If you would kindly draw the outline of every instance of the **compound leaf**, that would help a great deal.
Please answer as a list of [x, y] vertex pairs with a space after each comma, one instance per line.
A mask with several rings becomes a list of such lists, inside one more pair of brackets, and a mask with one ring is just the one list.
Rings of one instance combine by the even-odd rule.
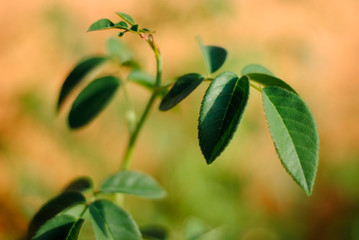
[[60, 91], [60, 92], [57, 105], [57, 109], [58, 111], [69, 94], [83, 79], [89, 72], [98, 66], [102, 63], [108, 59], [105, 57], [91, 57], [82, 61], [77, 65], [75, 67], [68, 76], [65, 80]]
[[116, 91], [119, 85], [119, 81], [116, 77], [112, 76], [106, 76], [97, 79], [90, 83], [78, 96], [75, 100], [72, 106], [68, 119], [69, 127], [73, 129], [79, 128], [90, 122], [92, 120], [103, 110]]
[[86, 202], [85, 197], [81, 193], [77, 192], [66, 192], [52, 199], [45, 203], [35, 215], [31, 221], [28, 228], [27, 239], [31, 239], [42, 225], [55, 216], [59, 213], [72, 206]]
[[319, 143], [319, 139], [314, 119], [308, 108], [299, 96], [291, 92], [279, 87], [266, 87], [262, 89], [264, 110], [275, 147], [281, 161], [284, 167], [301, 188], [309, 195], [311, 194], [316, 174], [318, 163]]
[[36, 234], [33, 240], [50, 240], [54, 239], [59, 240], [77, 240], [84, 220], [81, 218], [76, 219], [75, 217], [69, 215], [60, 215], [53, 218], [46, 222], [39, 230]]
[[125, 13], [120, 12], [116, 12], [116, 14], [122, 18], [123, 20], [132, 25], [135, 25], [135, 22], [131, 16]]
[[240, 78], [235, 74], [231, 72], [225, 72], [218, 75], [211, 83], [207, 90], [202, 102], [200, 113], [198, 130], [199, 142], [202, 152], [208, 164], [212, 163], [221, 153], [228, 144], [237, 128], [248, 100], [249, 92], [249, 79], [245, 76]]
[[221, 47], [217, 46], [211, 46], [203, 45], [200, 39], [198, 37], [198, 43], [205, 61], [206, 66], [209, 73], [213, 73], [219, 69], [224, 63], [226, 59], [227, 55], [227, 50]]
[[95, 22], [89, 27], [88, 31], [92, 31], [103, 30], [114, 28], [115, 24], [111, 21], [108, 19], [101, 19]]
[[138, 227], [135, 222], [130, 215], [126, 213], [123, 209], [111, 202], [107, 200], [97, 200], [89, 205], [91, 220], [95, 234], [97, 240], [124, 240], [122, 239], [131, 240], [141, 240], [141, 234]]
[[174, 107], [175, 106], [185, 98], [201, 84], [204, 79], [204, 78], [201, 74], [195, 73], [190, 73], [182, 76], [178, 78], [173, 86], [170, 90], [164, 97], [159, 107], [160, 111], [166, 111]]
[[166, 195], [166, 191], [161, 187], [157, 181], [150, 176], [143, 173], [131, 171], [121, 171], [111, 176], [105, 180], [101, 187], [101, 192], [114, 193], [123, 193], [135, 195], [148, 198], [162, 198]]

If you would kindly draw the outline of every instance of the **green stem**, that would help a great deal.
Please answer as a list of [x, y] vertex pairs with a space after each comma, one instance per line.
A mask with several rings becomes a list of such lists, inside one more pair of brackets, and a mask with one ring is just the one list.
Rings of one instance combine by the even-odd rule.
[[122, 164], [122, 169], [128, 169], [131, 162], [133, 150], [138, 137], [139, 133], [141, 130], [156, 99], [160, 92], [161, 79], [162, 67], [162, 59], [158, 48], [155, 44], [153, 40], [152, 35], [148, 35], [150, 36], [146, 39], [149, 44], [153, 50], [155, 55], [156, 61], [156, 79], [155, 86], [153, 90], [152, 94], [142, 114], [140, 119], [136, 125], [135, 130], [131, 133], [130, 137], [125, 153]]
[[255, 84], [251, 82], [250, 81], [250, 86], [251, 86], [260, 92], [262, 92], [261, 88]]

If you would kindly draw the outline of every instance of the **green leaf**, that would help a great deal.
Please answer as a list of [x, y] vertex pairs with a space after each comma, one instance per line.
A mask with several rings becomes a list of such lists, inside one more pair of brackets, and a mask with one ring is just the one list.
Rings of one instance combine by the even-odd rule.
[[83, 192], [88, 190], [93, 189], [93, 183], [91, 179], [92, 178], [86, 177], [80, 177], [69, 184], [64, 190], [64, 192]]
[[79, 233], [84, 221], [82, 218], [76, 219], [75, 217], [67, 215], [60, 215], [53, 218], [44, 224], [39, 230], [36, 234], [33, 240], [74, 240], [78, 239]]
[[207, 69], [210, 74], [213, 73], [219, 69], [224, 63], [226, 59], [227, 55], [227, 50], [221, 47], [217, 46], [209, 46], [203, 45], [199, 37], [198, 39], [198, 43], [200, 47], [202, 54], [204, 58]]
[[275, 77], [273, 73], [266, 68], [258, 64], [251, 64], [244, 67], [241, 72], [242, 75], [247, 75], [253, 73], [257, 73], [269, 75]]
[[82, 61], [77, 65], [75, 67], [68, 76], [65, 80], [62, 86], [59, 96], [57, 106], [57, 110], [59, 110], [65, 100], [68, 96], [71, 91], [78, 85], [89, 72], [107, 60], [107, 58], [105, 57], [91, 57]]
[[150, 224], [152, 225], [147, 225], [145, 226], [140, 228], [140, 230], [144, 239], [153, 240], [166, 240], [168, 236], [168, 232], [166, 228], [162, 226], [158, 225], [156, 225]]
[[110, 55], [115, 57], [121, 61], [121, 63], [127, 62], [129, 61], [133, 61], [133, 55], [131, 49], [129, 49], [129, 47], [121, 41], [117, 39], [113, 38], [109, 38], [107, 42], [107, 51]]
[[197, 73], [190, 73], [182, 76], [178, 78], [173, 86], [168, 93], [164, 97], [159, 107], [160, 111], [166, 111], [172, 108], [182, 101], [184, 99], [201, 84], [204, 79], [205, 78], [201, 75]]
[[131, 71], [129, 75], [127, 80], [133, 82], [134, 82], [148, 89], [153, 89], [155, 84], [156, 79], [155, 76], [152, 75], [138, 69], [134, 69], [136, 70]]
[[314, 119], [308, 108], [299, 96], [287, 90], [277, 87], [266, 87], [262, 89], [264, 109], [269, 127], [276, 150], [284, 167], [303, 190], [309, 195], [312, 191], [318, 165], [319, 143], [319, 139]]
[[59, 213], [72, 206], [83, 203], [86, 203], [86, 200], [82, 194], [78, 192], [66, 192], [52, 199], [43, 205], [30, 222], [27, 235], [27, 239], [31, 239], [42, 225], [50, 219], [57, 215]]
[[135, 195], [148, 198], [162, 198], [166, 196], [166, 192], [157, 182], [157, 181], [150, 176], [143, 173], [131, 171], [121, 171], [106, 179], [102, 185], [100, 191], [108, 193], [123, 193]]
[[94, 23], [89, 27], [88, 32], [91, 31], [104, 30], [114, 28], [114, 23], [108, 19], [101, 19], [99, 20]]
[[218, 75], [211, 83], [207, 90], [202, 102], [200, 113], [198, 131], [199, 129], [199, 143], [203, 154], [208, 164], [212, 163], [221, 153], [228, 144], [237, 128], [248, 100], [249, 92], [249, 79], [245, 76], [240, 78], [235, 74], [231, 72], [225, 72]]
[[115, 28], [120, 28], [121, 29], [128, 30], [128, 26], [126, 22], [122, 21], [119, 22], [115, 24], [114, 25]]
[[90, 83], [78, 96], [75, 100], [72, 106], [68, 119], [69, 127], [73, 129], [79, 128], [90, 122], [92, 120], [103, 110], [110, 100], [116, 91], [119, 85], [119, 81], [116, 77], [112, 76], [106, 76], [97, 79]]
[[123, 20], [132, 25], [135, 25], [135, 22], [131, 16], [125, 13], [120, 12], [116, 12], [116, 14], [122, 18]]
[[90, 204], [90, 211], [91, 221], [94, 229], [95, 235], [97, 240], [141, 240], [141, 234], [135, 222], [130, 215], [126, 213], [123, 209], [111, 202], [107, 200], [98, 200]]
[[139, 27], [137, 24], [135, 25], [134, 25], [129, 29], [132, 31], [137, 32]]

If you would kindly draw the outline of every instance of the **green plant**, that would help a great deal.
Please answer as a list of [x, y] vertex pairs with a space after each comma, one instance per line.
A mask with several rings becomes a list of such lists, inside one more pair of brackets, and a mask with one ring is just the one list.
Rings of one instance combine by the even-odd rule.
[[[262, 93], [264, 110], [275, 147], [279, 157], [284, 167], [298, 185], [309, 195], [312, 191], [318, 163], [319, 140], [314, 120], [308, 108], [293, 88], [262, 66], [253, 64], [242, 69], [240, 76], [232, 72], [225, 72], [212, 76], [225, 62], [228, 53], [223, 47], [203, 45], [199, 38], [197, 39], [207, 68], [207, 74], [189, 73], [181, 76], [172, 84], [163, 86], [161, 81], [162, 67], [161, 54], [150, 30], [141, 27], [128, 15], [120, 12], [116, 14], [123, 20], [115, 23], [107, 19], [101, 19], [90, 26], [89, 31], [112, 29], [119, 29], [119, 38], [128, 33], [136, 34], [146, 41], [153, 51], [156, 61], [156, 76], [152, 76], [142, 71], [125, 46], [111, 38], [108, 43], [110, 56], [97, 56], [88, 58], [78, 64], [67, 77], [60, 91], [57, 107], [58, 111], [72, 91], [80, 85], [89, 74], [102, 65], [101, 72], [91, 76], [92, 80], [78, 95], [74, 101], [68, 116], [68, 124], [71, 129], [77, 129], [89, 123], [104, 109], [119, 88], [123, 89], [128, 101], [128, 117], [129, 139], [122, 162], [120, 171], [106, 178], [99, 189], [95, 190], [91, 179], [86, 177], [75, 180], [60, 194], [45, 204], [34, 217], [30, 224], [27, 238], [39, 240], [44, 239], [78, 239], [81, 228], [85, 221], [91, 221], [96, 239], [124, 239], [128, 240], [145, 238], [152, 239], [165, 239], [165, 234], [161, 229], [157, 231], [149, 229], [140, 231], [132, 217], [120, 207], [122, 194], [129, 194], [149, 198], [163, 198], [167, 193], [152, 177], [139, 172], [129, 171], [132, 155], [137, 138], [157, 99], [162, 99], [158, 109], [166, 112], [182, 101], [203, 82], [210, 83], [202, 101], [198, 123], [198, 132], [199, 144], [205, 159], [209, 165], [218, 158], [232, 139], [243, 114], [249, 97], [250, 87]], [[139, 119], [133, 108], [125, 85], [131, 81], [148, 89], [151, 95]], [[119, 73], [123, 67], [130, 71], [125, 82]]]

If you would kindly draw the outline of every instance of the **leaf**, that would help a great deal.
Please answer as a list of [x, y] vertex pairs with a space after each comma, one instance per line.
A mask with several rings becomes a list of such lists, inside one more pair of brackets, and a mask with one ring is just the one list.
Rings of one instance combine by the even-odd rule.
[[266, 87], [262, 89], [264, 109], [269, 127], [276, 150], [284, 167], [297, 183], [309, 196], [312, 191], [318, 165], [319, 139], [314, 119], [308, 108], [299, 96], [282, 88], [276, 87]]
[[139, 27], [137, 24], [135, 25], [134, 25], [129, 29], [132, 31], [137, 32]]
[[179, 77], [173, 86], [168, 93], [164, 97], [159, 107], [160, 111], [166, 111], [174, 107], [175, 106], [184, 99], [201, 84], [204, 79], [205, 78], [201, 75], [197, 73], [189, 73]]
[[79, 233], [84, 221], [82, 218], [76, 219], [75, 217], [67, 215], [60, 215], [53, 218], [44, 224], [39, 230], [36, 234], [33, 240], [74, 240], [78, 239]]
[[72, 106], [68, 119], [69, 127], [73, 129], [79, 128], [90, 122], [92, 120], [103, 110], [116, 91], [119, 85], [119, 81], [116, 77], [112, 76], [106, 76], [97, 79], [90, 83], [78, 96], [75, 100]]
[[257, 73], [269, 75], [275, 77], [273, 73], [266, 68], [258, 64], [251, 64], [244, 67], [241, 72], [242, 75], [245, 75], [253, 73]]
[[114, 28], [114, 23], [108, 19], [101, 19], [95, 22], [89, 27], [88, 32], [92, 31], [103, 30]]
[[102, 63], [108, 59], [105, 57], [91, 57], [82, 61], [77, 65], [75, 67], [68, 76], [65, 80], [62, 86], [59, 96], [57, 105], [57, 109], [58, 111], [69, 94], [83, 79], [89, 72], [98, 66]]
[[122, 21], [119, 22], [115, 24], [114, 25], [115, 28], [120, 28], [121, 29], [128, 30], [128, 26], [126, 22]]
[[111, 202], [107, 200], [98, 200], [90, 204], [90, 211], [91, 221], [94, 229], [95, 235], [97, 240], [120, 240], [124, 239], [129, 240], [141, 240], [141, 234], [135, 222], [130, 215], [126, 213], [123, 209]]
[[152, 75], [140, 70], [136, 69], [132, 71], [131, 71], [129, 75], [127, 80], [138, 84], [149, 89], [153, 89], [155, 84], [156, 78]]
[[203, 154], [208, 164], [212, 163], [221, 153], [228, 144], [237, 128], [248, 100], [249, 92], [249, 79], [245, 76], [240, 78], [235, 74], [231, 72], [225, 72], [218, 75], [211, 83], [207, 90], [202, 102], [200, 113], [198, 131], [199, 129], [199, 143]]
[[42, 225], [50, 219], [57, 215], [57, 214], [70, 207], [82, 203], [86, 203], [86, 200], [82, 194], [78, 192], [66, 192], [52, 199], [43, 205], [30, 222], [27, 235], [27, 239], [31, 239]]
[[64, 192], [83, 192], [88, 190], [93, 189], [93, 183], [91, 179], [92, 178], [86, 177], [80, 177], [69, 184], [64, 190]]
[[200, 47], [202, 54], [204, 58], [207, 69], [210, 74], [213, 73], [219, 69], [224, 63], [226, 59], [227, 55], [227, 50], [221, 47], [217, 46], [209, 46], [203, 45], [199, 37], [198, 39], [198, 43]]
[[115, 57], [119, 59], [121, 62], [122, 63], [130, 61], [133, 61], [133, 55], [131, 51], [128, 46], [121, 41], [117, 39], [113, 38], [109, 38], [107, 42], [107, 51], [110, 55]]
[[158, 225], [154, 225], [150, 224], [152, 225], [147, 225], [143, 227], [140, 228], [140, 230], [144, 239], [155, 240], [166, 240], [168, 236], [168, 232], [166, 228], [162, 226]]
[[135, 22], [131, 16], [125, 13], [120, 12], [116, 12], [116, 14], [122, 18], [123, 20], [132, 25], [135, 25]]
[[143, 173], [131, 171], [121, 171], [106, 179], [102, 185], [100, 191], [108, 193], [123, 193], [135, 195], [148, 198], [162, 198], [166, 196], [166, 191], [150, 176]]

